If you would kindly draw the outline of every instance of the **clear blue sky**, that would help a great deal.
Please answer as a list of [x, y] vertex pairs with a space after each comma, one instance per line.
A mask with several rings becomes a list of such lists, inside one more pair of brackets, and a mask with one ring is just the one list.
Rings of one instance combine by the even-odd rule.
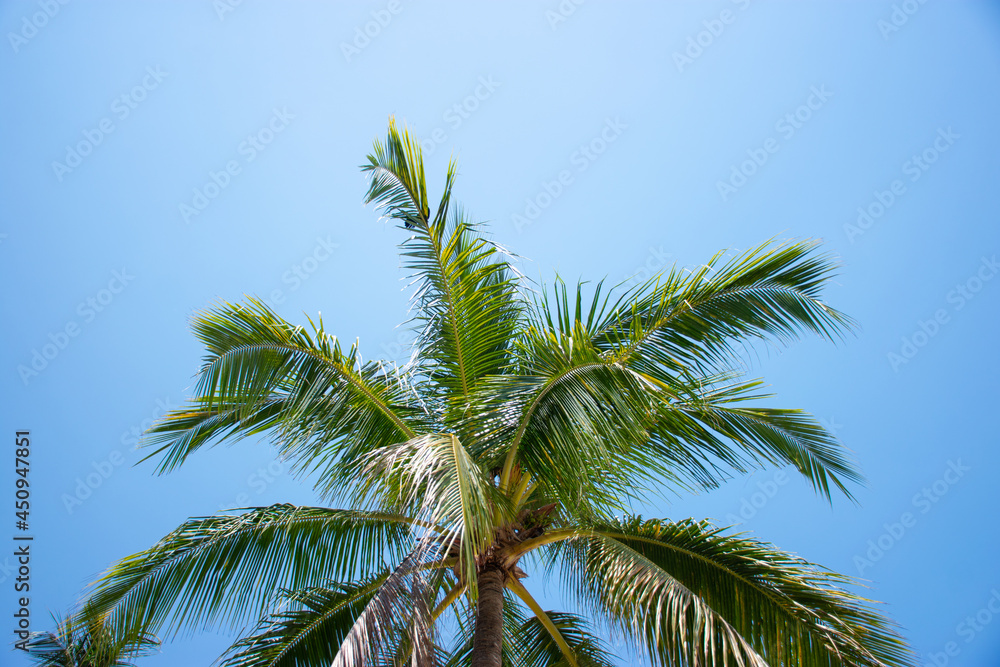
[[[746, 249], [772, 237], [819, 237], [844, 264], [828, 300], [860, 321], [859, 333], [839, 346], [811, 340], [747, 355], [750, 371], [765, 378], [782, 406], [805, 408], [824, 420], [856, 455], [869, 479], [856, 507], [839, 498], [829, 507], [798, 479], [760, 472], [706, 496], [652, 504], [647, 513], [734, 522], [785, 549], [865, 580], [928, 664], [996, 665], [1000, 651], [1000, 585], [996, 511], [999, 266], [1000, 11], [987, 2], [870, 2], [532, 3], [377, 2], [329, 4], [222, 0], [85, 3], [7, 1], [0, 6], [0, 120], [4, 135], [0, 202], [3, 326], [3, 434], [12, 449], [3, 457], [1, 542], [13, 546], [13, 432], [31, 429], [31, 610], [34, 630], [48, 627], [47, 611], [63, 611], [110, 562], [148, 546], [186, 518], [237, 505], [316, 502], [309, 484], [290, 479], [264, 443], [201, 452], [179, 472], [156, 478], [134, 449], [134, 433], [188, 395], [202, 352], [186, 324], [193, 312], [247, 293], [266, 297], [293, 322], [321, 310], [329, 329], [361, 344], [365, 357], [405, 357], [407, 305], [395, 246], [402, 234], [361, 205], [365, 184], [358, 167], [393, 113], [425, 141], [431, 189], [436, 191], [450, 153], [461, 160], [457, 197], [520, 257], [527, 275], [622, 279], [670, 264], [697, 265], [722, 248]], [[230, 640], [210, 633], [168, 644], [148, 665], [207, 664]], [[15, 596], [12, 546], [0, 548], [0, 630], [11, 641]], [[1, 664], [26, 664], [4, 652]]]

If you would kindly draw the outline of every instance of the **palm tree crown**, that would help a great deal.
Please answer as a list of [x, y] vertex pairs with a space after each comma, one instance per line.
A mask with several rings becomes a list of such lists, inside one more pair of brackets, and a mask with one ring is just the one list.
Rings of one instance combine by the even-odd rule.
[[[911, 665], [910, 653], [889, 622], [845, 587], [851, 581], [744, 535], [727, 534], [706, 521], [643, 520], [627, 509], [652, 491], [712, 489], [733, 475], [766, 466], [793, 466], [827, 499], [862, 478], [835, 439], [802, 411], [756, 406], [760, 384], [735, 371], [736, 351], [749, 340], [789, 341], [805, 331], [836, 339], [851, 321], [819, 299], [834, 266], [811, 242], [769, 243], [729, 259], [720, 253], [692, 273], [674, 269], [628, 291], [573, 287], [529, 290], [504, 251], [451, 200], [457, 169], [450, 163], [437, 207], [428, 200], [420, 148], [392, 122], [362, 168], [371, 181], [367, 197], [406, 233], [400, 255], [413, 276], [416, 342], [412, 361], [403, 367], [362, 360], [358, 346], [343, 347], [319, 319], [306, 327], [289, 324], [260, 300], [221, 305], [195, 318], [192, 328], [207, 350], [194, 399], [153, 426], [147, 440], [161, 472], [172, 470], [202, 446], [267, 433], [299, 474], [311, 476], [328, 507], [278, 505], [189, 520], [149, 549], [116, 563], [94, 589], [80, 617], [126, 636], [169, 628], [259, 621], [222, 659], [225, 666], [386, 665], [615, 665], [599, 628], [623, 636], [658, 665]], [[523, 584], [525, 566], [561, 576], [565, 595], [578, 605], [574, 613], [546, 611]]]

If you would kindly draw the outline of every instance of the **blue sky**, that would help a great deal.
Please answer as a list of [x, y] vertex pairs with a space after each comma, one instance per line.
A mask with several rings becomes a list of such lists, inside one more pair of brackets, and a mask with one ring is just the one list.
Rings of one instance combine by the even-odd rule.
[[[811, 339], [747, 354], [749, 373], [765, 378], [777, 405], [807, 409], [825, 422], [856, 456], [869, 480], [855, 506], [840, 498], [828, 506], [799, 479], [771, 470], [740, 478], [710, 495], [652, 502], [644, 513], [730, 522], [805, 558], [865, 580], [927, 664], [988, 665], [1000, 658], [1000, 571], [995, 513], [997, 357], [1000, 141], [1000, 12], [986, 1], [603, 3], [593, 2], [418, 3], [405, 0], [330, 4], [220, 0], [92, 3], [41, 0], [0, 5], [3, 148], [0, 200], [0, 255], [4, 269], [3, 433], [31, 430], [31, 620], [40, 630], [111, 562], [150, 545], [186, 518], [233, 506], [317, 502], [308, 483], [292, 479], [264, 442], [203, 451], [179, 471], [159, 478], [134, 448], [136, 434], [188, 395], [203, 352], [187, 328], [190, 316], [218, 301], [260, 294], [293, 322], [318, 313], [345, 342], [360, 339], [364, 357], [405, 358], [407, 305], [396, 246], [404, 234], [361, 205], [365, 184], [358, 167], [393, 114], [424, 142], [430, 189], [437, 192], [449, 155], [459, 158], [458, 199], [519, 257], [528, 276], [624, 280], [671, 266], [696, 266], [721, 249], [747, 249], [771, 238], [820, 238], [843, 265], [827, 300], [859, 321], [858, 332], [838, 346]], [[148, 665], [210, 662], [233, 638], [211, 632], [170, 642]], [[0, 631], [11, 641], [16, 600], [12, 547], [0, 550]], [[10, 455], [0, 491], [9, 500], [16, 493]], [[12, 500], [0, 539], [13, 546]], [[540, 578], [526, 581], [535, 591], [556, 595]], [[27, 664], [7, 653], [2, 664]]]

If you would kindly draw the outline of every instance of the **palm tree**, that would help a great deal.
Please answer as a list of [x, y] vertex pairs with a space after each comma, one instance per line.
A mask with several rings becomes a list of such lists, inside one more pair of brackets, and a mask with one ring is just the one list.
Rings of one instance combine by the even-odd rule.
[[113, 635], [100, 627], [83, 627], [75, 619], [54, 617], [56, 632], [37, 632], [32, 634], [26, 644], [25, 652], [35, 664], [44, 667], [133, 667], [132, 658], [152, 655], [158, 651], [160, 640], [154, 636], [141, 633], [130, 641], [122, 642], [115, 639]]
[[[598, 629], [624, 637], [659, 665], [911, 665], [912, 657], [891, 623], [846, 588], [852, 581], [746, 536], [727, 534], [707, 521], [642, 519], [628, 509], [654, 492], [715, 488], [734, 474], [769, 466], [793, 466], [828, 500], [862, 478], [833, 437], [802, 411], [755, 406], [760, 383], [737, 373], [737, 353], [747, 341], [787, 341], [806, 331], [834, 340], [851, 326], [848, 318], [819, 299], [834, 266], [811, 242], [768, 243], [728, 259], [720, 253], [692, 273], [674, 269], [623, 293], [557, 281], [552, 289], [529, 290], [504, 251], [451, 202], [457, 167], [450, 162], [440, 203], [431, 211], [419, 146], [390, 120], [387, 142], [377, 142], [363, 169], [371, 180], [367, 197], [406, 233], [400, 252], [413, 277], [416, 339], [412, 360], [403, 367], [362, 359], [357, 344], [345, 349], [320, 320], [293, 326], [259, 300], [221, 304], [193, 319], [194, 332], [207, 348], [195, 396], [185, 408], [168, 413], [147, 435], [161, 473], [177, 467], [202, 446], [267, 433], [298, 475], [310, 475], [328, 508], [279, 505], [189, 520], [152, 547], [115, 564], [96, 586], [82, 615], [123, 633], [259, 621], [224, 657], [223, 665], [609, 665], [615, 662]], [[547, 611], [523, 584], [524, 566], [558, 577], [578, 613]]]

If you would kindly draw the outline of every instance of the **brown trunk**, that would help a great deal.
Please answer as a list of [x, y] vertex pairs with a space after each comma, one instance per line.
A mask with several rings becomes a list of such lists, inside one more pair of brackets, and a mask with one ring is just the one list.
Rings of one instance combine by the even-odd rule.
[[478, 576], [478, 603], [472, 655], [472, 667], [501, 667], [502, 658], [503, 614], [505, 575], [501, 569], [488, 566]]

